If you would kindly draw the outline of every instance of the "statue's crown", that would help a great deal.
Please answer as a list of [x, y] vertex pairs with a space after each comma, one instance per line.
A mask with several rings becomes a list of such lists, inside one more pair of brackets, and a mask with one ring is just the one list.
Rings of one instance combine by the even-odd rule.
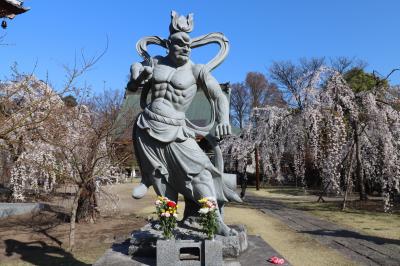
[[184, 32], [188, 33], [192, 31], [194, 26], [193, 17], [193, 13], [191, 13], [185, 17], [186, 16], [179, 16], [179, 14], [175, 11], [171, 11], [171, 22], [169, 28], [170, 34], [172, 35], [173, 33], [180, 32]]

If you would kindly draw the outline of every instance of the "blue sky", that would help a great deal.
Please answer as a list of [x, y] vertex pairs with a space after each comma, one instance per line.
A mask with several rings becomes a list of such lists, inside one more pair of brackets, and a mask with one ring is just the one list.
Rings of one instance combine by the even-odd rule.
[[[167, 37], [171, 9], [181, 14], [194, 13], [195, 26], [192, 37], [212, 32], [223, 32], [230, 41], [231, 48], [230, 53], [224, 63], [214, 70], [214, 74], [220, 82], [236, 82], [244, 80], [246, 73], [250, 71], [257, 71], [265, 73], [273, 61], [288, 60], [296, 60], [302, 57], [332, 57], [341, 56], [356, 57], [368, 62], [367, 71], [375, 70], [385, 75], [395, 68], [400, 68], [400, 0], [343, 0], [327, 1], [309, 0], [243, 1], [179, 0], [137, 1], [121, 0], [117, 1], [61, 0], [26, 0], [25, 5], [31, 7], [30, 11], [10, 21], [8, 29], [0, 31], [7, 34], [5, 41], [10, 45], [0, 47], [0, 79], [10, 76], [9, 67], [16, 61], [21, 72], [34, 72], [41, 79], [49, 79], [56, 88], [61, 88], [66, 75], [61, 65], [73, 64], [75, 52], [79, 54], [82, 49], [88, 57], [98, 54], [103, 50], [108, 35], [108, 50], [99, 63], [88, 73], [80, 81], [90, 83], [95, 90], [100, 90], [104, 87], [124, 90], [131, 63], [140, 60], [135, 50], [135, 44], [142, 36], [153, 35]], [[193, 62], [205, 63], [217, 53], [217, 45], [193, 50]], [[400, 72], [391, 76], [391, 83], [400, 84]], [[165, 54], [164, 50], [152, 48], [150, 52]]]

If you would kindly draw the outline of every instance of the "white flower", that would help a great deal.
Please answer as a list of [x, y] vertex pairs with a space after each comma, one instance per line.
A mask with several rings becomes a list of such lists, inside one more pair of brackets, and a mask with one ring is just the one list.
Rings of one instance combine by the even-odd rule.
[[203, 207], [205, 208], [201, 208], [198, 212], [202, 214], [207, 214], [210, 210], [210, 208], [209, 208]]

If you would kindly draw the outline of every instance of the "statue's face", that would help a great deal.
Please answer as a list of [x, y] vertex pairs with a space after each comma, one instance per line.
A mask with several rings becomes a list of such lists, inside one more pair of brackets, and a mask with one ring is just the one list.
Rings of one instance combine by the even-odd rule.
[[191, 40], [188, 34], [183, 32], [179, 32], [172, 34], [169, 38], [169, 54], [170, 58], [174, 61], [175, 64], [179, 65], [179, 66], [184, 64], [189, 61], [190, 54], [191, 50], [190, 46], [191, 42]]

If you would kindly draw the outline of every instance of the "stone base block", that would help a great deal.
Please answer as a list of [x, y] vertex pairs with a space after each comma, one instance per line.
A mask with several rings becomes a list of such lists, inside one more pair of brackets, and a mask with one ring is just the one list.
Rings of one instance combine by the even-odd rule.
[[218, 266], [223, 266], [224, 264], [222, 256], [222, 243], [217, 240], [213, 241], [209, 240], [200, 241], [188, 240], [157, 240], [157, 266], [168, 266], [172, 265], [183, 266], [203, 266], [207, 265]]

